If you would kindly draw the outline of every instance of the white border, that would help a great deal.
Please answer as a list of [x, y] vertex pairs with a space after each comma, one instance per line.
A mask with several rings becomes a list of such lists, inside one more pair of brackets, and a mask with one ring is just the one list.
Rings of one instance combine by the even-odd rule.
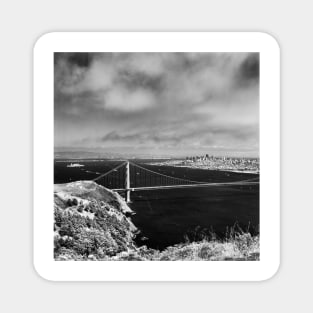
[[[280, 260], [280, 51], [277, 41], [266, 33], [231, 33], [181, 32], [129, 33], [125, 32], [99, 33], [67, 33], [48, 33], [39, 38], [34, 47], [34, 238], [34, 265], [38, 274], [45, 279], [55, 281], [250, 281], [257, 281], [269, 279], [278, 271]], [[261, 261], [227, 261], [213, 262], [189, 261], [167, 262], [163, 261], [143, 262], [138, 261], [126, 262], [57, 262], [53, 260], [53, 142], [53, 51], [68, 52], [216, 52], [260, 52], [260, 149], [261, 171], [260, 198], [260, 229]]]

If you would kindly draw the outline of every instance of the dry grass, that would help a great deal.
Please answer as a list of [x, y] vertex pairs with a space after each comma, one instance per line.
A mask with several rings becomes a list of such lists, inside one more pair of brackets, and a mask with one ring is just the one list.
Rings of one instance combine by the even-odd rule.
[[202, 240], [204, 241], [183, 244], [167, 248], [165, 251], [161, 252], [157, 259], [161, 260], [178, 261], [228, 261], [232, 260], [236, 261], [243, 260], [259, 260], [259, 236], [252, 237], [249, 232], [235, 236], [232, 240], [218, 241], [219, 240], [212, 241]]
[[246, 231], [242, 230], [238, 224], [235, 224], [232, 228], [227, 229], [225, 239], [218, 239], [217, 235], [212, 230], [208, 234], [202, 233], [198, 228], [190, 235], [186, 239], [186, 243], [173, 246], [166, 249], [158, 254], [155, 258], [157, 260], [163, 260], [178, 261], [182, 260], [195, 261], [228, 261], [232, 260], [239, 261], [257, 261], [260, 257], [260, 253], [259, 236], [252, 236], [248, 227]]
[[248, 232], [243, 232], [236, 224], [230, 231], [225, 239], [221, 240], [217, 239], [217, 236], [213, 233], [208, 236], [204, 237], [201, 241], [193, 242], [188, 239], [186, 243], [184, 243], [169, 247], [163, 251], [160, 251], [143, 247], [139, 248], [135, 251], [123, 252], [106, 260], [130, 261], [134, 260], [149, 261], [258, 261], [260, 258], [259, 236], [253, 236]]

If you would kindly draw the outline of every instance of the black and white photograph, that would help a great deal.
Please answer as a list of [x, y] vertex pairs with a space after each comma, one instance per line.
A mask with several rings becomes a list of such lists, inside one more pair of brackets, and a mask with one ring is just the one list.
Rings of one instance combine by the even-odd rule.
[[260, 186], [259, 117], [260, 53], [254, 52], [54, 52], [54, 208], [54, 261], [259, 261], [261, 257], [260, 248]]

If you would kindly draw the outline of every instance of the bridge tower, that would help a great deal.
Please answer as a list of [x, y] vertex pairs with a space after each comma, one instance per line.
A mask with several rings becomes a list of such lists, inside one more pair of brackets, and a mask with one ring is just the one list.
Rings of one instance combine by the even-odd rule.
[[125, 171], [125, 197], [126, 203], [130, 203], [131, 202], [130, 197], [130, 166], [128, 161], [126, 162]]

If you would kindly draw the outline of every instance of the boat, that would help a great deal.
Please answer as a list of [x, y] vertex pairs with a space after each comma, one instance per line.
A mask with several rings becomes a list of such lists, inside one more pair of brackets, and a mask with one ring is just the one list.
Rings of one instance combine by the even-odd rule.
[[72, 163], [68, 165], [66, 166], [71, 168], [74, 167], [84, 167], [84, 165], [82, 164], [76, 163]]

